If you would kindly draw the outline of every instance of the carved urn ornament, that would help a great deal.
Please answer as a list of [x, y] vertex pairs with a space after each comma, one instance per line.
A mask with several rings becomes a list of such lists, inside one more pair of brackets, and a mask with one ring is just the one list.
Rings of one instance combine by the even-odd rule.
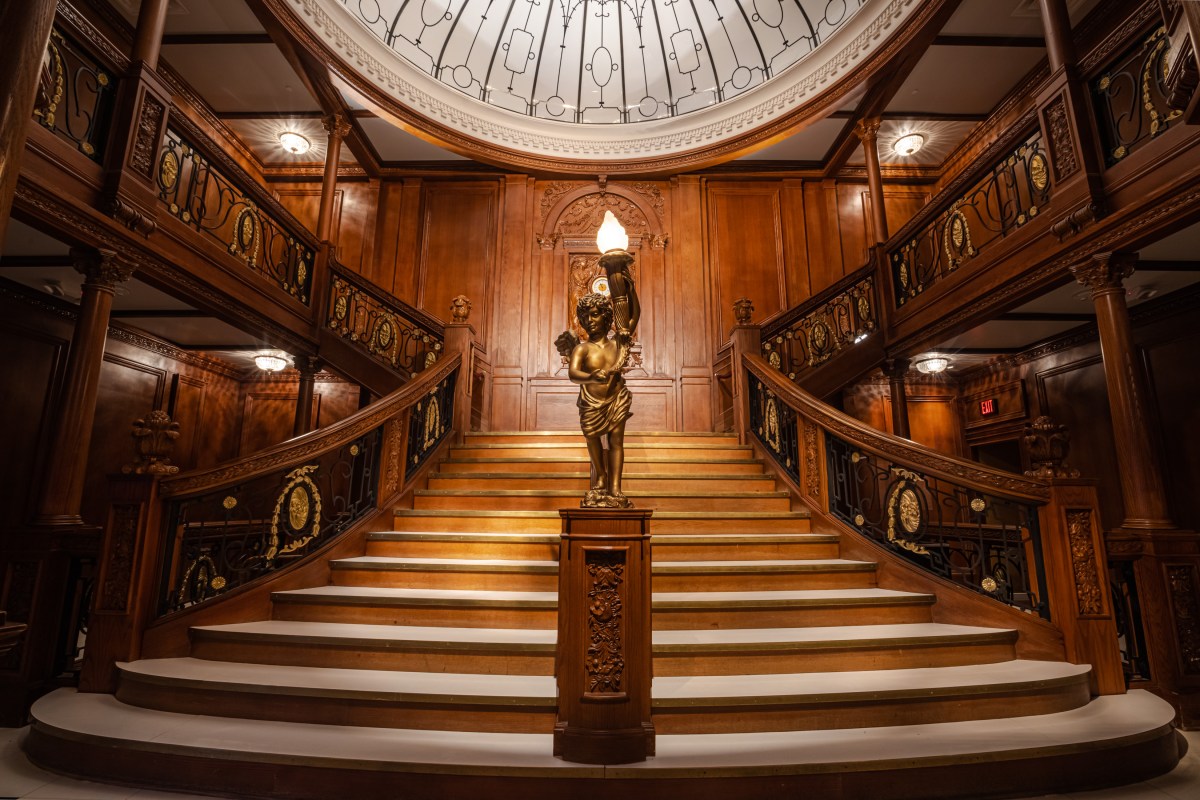
[[452, 321], [455, 323], [467, 323], [472, 307], [471, 301], [464, 295], [459, 294], [452, 299], [451, 304]]
[[754, 308], [752, 303], [748, 298], [742, 297], [734, 301], [734, 311], [735, 319], [738, 325], [749, 325], [750, 323]]
[[1025, 426], [1024, 442], [1030, 457], [1032, 468], [1024, 473], [1027, 477], [1046, 478], [1076, 478], [1080, 476], [1079, 470], [1071, 468], [1066, 462], [1069, 449], [1070, 436], [1066, 426], [1054, 423], [1049, 416], [1040, 416], [1031, 424]]
[[132, 433], [137, 460], [123, 467], [122, 472], [128, 474], [168, 475], [178, 473], [179, 467], [170, 464], [170, 456], [173, 450], [175, 441], [179, 436], [179, 423], [171, 420], [168, 414], [161, 410], [155, 410], [134, 422]]
[[622, 373], [629, 368], [632, 343], [640, 316], [640, 306], [631, 270], [634, 259], [627, 251], [628, 239], [623, 228], [611, 211], [607, 211], [596, 240], [601, 253], [600, 262], [607, 276], [609, 295], [590, 293], [578, 298], [576, 313], [586, 338], [580, 339], [570, 330], [556, 338], [556, 349], [568, 362], [568, 376], [580, 387], [577, 405], [591, 463], [590, 488], [581, 502], [583, 508], [631, 508], [633, 503], [622, 493], [621, 486], [624, 458], [624, 434], [626, 421], [631, 414], [632, 397]]

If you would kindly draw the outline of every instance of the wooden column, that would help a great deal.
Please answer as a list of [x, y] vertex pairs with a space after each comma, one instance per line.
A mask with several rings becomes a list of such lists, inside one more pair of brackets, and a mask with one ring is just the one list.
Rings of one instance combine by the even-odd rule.
[[750, 443], [750, 432], [749, 383], [741, 358], [743, 354], [761, 355], [761, 327], [750, 323], [753, 312], [753, 305], [745, 297], [734, 302], [736, 324], [731, 331], [731, 376], [734, 430], [737, 434], [741, 444]]
[[294, 358], [294, 365], [299, 373], [298, 394], [292, 436], [299, 436], [312, 430], [312, 412], [315, 380], [315, 376], [321, 367], [320, 362], [315, 356], [307, 355], [299, 355]]
[[1162, 471], [1152, 443], [1154, 439], [1149, 421], [1150, 403], [1145, 372], [1134, 345], [1123, 281], [1135, 270], [1136, 254], [1105, 253], [1093, 256], [1092, 260], [1071, 269], [1078, 282], [1090, 289], [1095, 308], [1118, 462], [1125, 510], [1124, 528], [1139, 530], [1171, 529], [1176, 527], [1170, 517]]
[[883, 369], [889, 380], [891, 397], [893, 434], [911, 440], [905, 380], [911, 362], [906, 359], [898, 359], [892, 358], [885, 360]]
[[341, 114], [332, 114], [323, 119], [323, 125], [328, 135], [323, 177], [322, 191], [319, 209], [316, 233], [318, 240], [322, 242], [332, 241], [333, 237], [332, 224], [334, 207], [336, 198], [337, 176], [342, 141], [351, 129], [348, 122]]
[[68, 358], [62, 399], [60, 404], [38, 505], [36, 523], [40, 525], [79, 525], [83, 522], [79, 515], [82, 492], [94, 418], [99, 379], [115, 286], [131, 278], [132, 268], [121, 264], [114, 251], [74, 249], [72, 253], [76, 269], [85, 275], [82, 297]]
[[877, 135], [881, 124], [879, 117], [860, 120], [854, 129], [863, 146], [871, 205], [875, 244], [886, 242], [889, 237], [887, 218], [884, 200], [882, 178], [879, 159]]
[[655, 736], [651, 716], [652, 653], [651, 648], [651, 575], [650, 520], [653, 511], [638, 509], [563, 509], [559, 570], [557, 679], [558, 715], [554, 733], [554, 755], [568, 761], [593, 764], [619, 764], [645, 760], [655, 753]]
[[11, 0], [0, 5], [0, 244], [4, 241], [23, 154], [40, 76], [43, 57], [46, 51], [57, 5], [56, 0]]
[[156, 70], [161, 51], [169, 0], [142, 0], [139, 12], [131, 57], [132, 61], [142, 61], [149, 70]]
[[1052, 73], [1067, 65], [1074, 65], [1076, 60], [1074, 44], [1071, 35], [1071, 28], [1069, 15], [1065, 0], [1039, 0], [1049, 67]]

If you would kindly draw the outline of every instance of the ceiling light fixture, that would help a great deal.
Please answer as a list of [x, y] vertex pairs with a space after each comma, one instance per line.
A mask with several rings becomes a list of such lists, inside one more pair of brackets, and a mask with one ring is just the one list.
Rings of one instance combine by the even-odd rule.
[[918, 371], [924, 374], [935, 374], [943, 372], [949, 368], [950, 364], [949, 359], [944, 356], [936, 354], [931, 354], [915, 360], [914, 365]]
[[896, 154], [905, 157], [911, 156], [917, 152], [922, 148], [926, 138], [922, 134], [916, 133], [912, 133], [900, 137], [893, 143], [893, 149]]
[[288, 361], [283, 357], [276, 353], [266, 352], [255, 356], [254, 361], [257, 367], [262, 370], [268, 372], [277, 372], [283, 370], [288, 366]]
[[301, 134], [290, 131], [285, 131], [279, 134], [279, 141], [284, 150], [293, 155], [301, 155], [307, 152], [311, 146], [311, 142]]

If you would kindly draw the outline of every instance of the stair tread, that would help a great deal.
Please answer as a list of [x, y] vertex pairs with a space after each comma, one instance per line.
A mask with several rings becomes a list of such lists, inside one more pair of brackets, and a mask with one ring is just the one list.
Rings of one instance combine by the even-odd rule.
[[[117, 664], [120, 672], [161, 684], [215, 686], [259, 693], [332, 696], [429, 702], [553, 701], [556, 692], [554, 676], [490, 675], [484, 680], [474, 673], [416, 672], [224, 662], [185, 657], [142, 660]], [[1025, 686], [1055, 684], [1085, 679], [1091, 667], [1061, 662], [1015, 660], [988, 664], [908, 669], [758, 675], [751, 681], [740, 675], [676, 677], [660, 676], [653, 679], [652, 695], [657, 707], [682, 707], [721, 702], [727, 704], [782, 704], [786, 702], [859, 699], [877, 695], [908, 695], [933, 696], [968, 690], [1002, 692]]]
[[[562, 497], [579, 498], [580, 491], [573, 489], [418, 489], [413, 493], [417, 496], [458, 497]], [[645, 497], [671, 497], [733, 499], [751, 498], [764, 499], [785, 498], [789, 496], [787, 491], [774, 490], [755, 492], [652, 490], [627, 490], [624, 494], [632, 498]]]
[[[573, 435], [578, 438], [582, 445], [584, 437], [575, 430], [563, 430], [548, 430], [526, 431], [513, 430], [503, 431], [472, 431], [466, 434], [469, 437], [544, 437]], [[735, 434], [704, 431], [693, 432], [683, 431], [628, 431], [625, 439], [651, 436], [656, 437], [686, 437], [723, 439], [733, 441], [737, 438]]]
[[[874, 570], [876, 563], [843, 559], [779, 559], [775, 560], [742, 560], [654, 561], [651, 571], [664, 573], [681, 572], [750, 572], [848, 570]], [[335, 568], [388, 568], [423, 567], [431, 569], [478, 569], [483, 572], [486, 567], [517, 567], [534, 571], [551, 569], [557, 572], [558, 562], [551, 560], [523, 560], [519, 559], [365, 556], [357, 556], [330, 561]]]
[[[272, 592], [272, 600], [359, 602], [383, 604], [407, 602], [423, 603], [486, 604], [535, 604], [541, 607], [557, 606], [558, 591], [516, 591], [359, 586], [331, 586], [325, 586]], [[753, 603], [775, 602], [825, 604], [850, 603], [933, 602], [934, 595], [871, 587], [864, 588], [758, 591], [678, 592], [653, 592], [654, 606], [714, 604], [730, 607]]]
[[[663, 510], [654, 510], [654, 520], [673, 519], [696, 520], [732, 518], [751, 520], [774, 519], [808, 519], [812, 515], [806, 510], [772, 511], [710, 511], [694, 512]], [[467, 516], [474, 517], [534, 518], [544, 519], [559, 518], [559, 510], [470, 510], [448, 509], [397, 509], [394, 513], [397, 518], [434, 516], [439, 517]], [[578, 493], [572, 492], [571, 497], [577, 497]]]
[[[577, 472], [545, 473], [517, 472], [497, 472], [493, 473], [473, 472], [436, 472], [431, 474], [431, 478], [469, 481], [483, 479], [527, 479], [531, 477], [550, 480], [577, 480], [590, 478], [590, 472], [582, 471]], [[638, 480], [707, 480], [750, 481], [773, 480], [774, 476], [770, 474], [738, 473], [697, 474], [661, 472], [637, 472], [623, 471], [623, 481]]]
[[[521, 442], [499, 443], [477, 443], [454, 445], [450, 448], [452, 452], [456, 450], [489, 449], [528, 449], [537, 451], [550, 449], [585, 448], [586, 443], [582, 436], [578, 442], [537, 442], [529, 443]], [[630, 441], [626, 440], [625, 444], [626, 450], [635, 449], [706, 450], [736, 450], [743, 451], [752, 450], [752, 446], [735, 443], [669, 443]]]
[[[470, 463], [528, 463], [543, 464], [547, 462], [558, 462], [588, 464], [590, 459], [585, 455], [576, 456], [556, 455], [555, 456], [499, 457], [462, 458], [450, 456], [442, 460], [441, 464]], [[764, 464], [763, 459], [734, 459], [712, 458], [689, 459], [631, 455], [627, 453], [624, 464], [685, 463], [719, 464]], [[510, 448], [518, 445], [505, 445]], [[706, 444], [701, 447], [711, 447]]]
[[583, 766], [552, 757], [551, 735], [396, 729], [244, 719], [231, 726], [229, 718], [156, 711], [123, 704], [110, 695], [60, 689], [40, 699], [33, 710], [37, 726], [51, 733], [135, 748], [147, 754], [204, 751], [209, 758], [336, 767], [368, 765], [378, 769], [470, 774], [504, 768], [507, 774], [533, 774], [597, 778], [701, 775], [707, 776], [799, 773], [849, 769], [851, 765], [938, 766], [948, 757], [970, 757], [975, 761], [998, 761], [1073, 752], [1102, 742], [1112, 746], [1164, 729], [1175, 715], [1170, 705], [1145, 691], [1098, 698], [1078, 709], [1039, 716], [871, 728], [786, 732], [659, 735], [654, 759], [626, 766]]
[[494, 559], [486, 558], [434, 558], [412, 557], [360, 556], [334, 560], [330, 562], [335, 568], [359, 568], [366, 567], [387, 568], [422, 567], [428, 569], [476, 569], [483, 572], [485, 568], [519, 568], [523, 571], [542, 571], [549, 570], [557, 572], [559, 562], [548, 560]]
[[[666, 536], [651, 536], [652, 543], [767, 543], [786, 542], [831, 543], [839, 541], [837, 534], [801, 533], [725, 533], [719, 534], [674, 534]], [[420, 538], [429, 540], [460, 541], [479, 540], [505, 542], [510, 541], [551, 542], [558, 543], [561, 536], [557, 533], [527, 533], [503, 532], [383, 531], [368, 534], [368, 541], [400, 541]], [[657, 512], [655, 516], [661, 516], [663, 512]]]

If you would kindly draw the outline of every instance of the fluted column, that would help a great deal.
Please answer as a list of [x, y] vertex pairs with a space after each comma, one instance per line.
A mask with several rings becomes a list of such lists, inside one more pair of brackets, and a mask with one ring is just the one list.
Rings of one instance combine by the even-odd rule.
[[882, 178], [878, 152], [878, 141], [877, 137], [881, 122], [878, 117], [860, 120], [855, 126], [855, 132], [862, 143], [864, 152], [869, 191], [871, 199], [872, 217], [876, 243], [886, 242], [889, 237], [887, 218], [883, 194]]
[[320, 368], [320, 362], [315, 356], [305, 355], [297, 355], [294, 359], [294, 365], [299, 373], [298, 394], [292, 436], [299, 436], [312, 430], [312, 409], [316, 374]]
[[149, 70], [156, 70], [161, 50], [169, 0], [142, 0], [139, 12], [131, 57], [133, 61], [142, 61]]
[[323, 118], [323, 125], [328, 135], [321, 196], [316, 233], [320, 242], [329, 242], [332, 236], [332, 222], [341, 145], [343, 139], [350, 132], [350, 126], [345, 117], [339, 114], [334, 114]]
[[72, 253], [76, 269], [85, 276], [79, 310], [68, 358], [62, 399], [59, 407], [38, 506], [36, 522], [43, 525], [82, 525], [79, 512], [96, 405], [98, 386], [115, 287], [132, 276], [132, 268], [120, 263], [115, 251], [74, 249]]
[[1093, 256], [1091, 260], [1071, 268], [1077, 281], [1090, 289], [1095, 308], [1118, 462], [1125, 513], [1123, 527], [1133, 529], [1166, 529], [1175, 527], [1168, 513], [1164, 479], [1152, 445], [1146, 374], [1136, 354], [1123, 282], [1135, 269], [1137, 255], [1127, 253], [1104, 253]]
[[47, 46], [57, 4], [56, 0], [13, 0], [0, 4], [0, 243], [4, 240], [34, 104], [42, 62]]
[[894, 435], [908, 439], [912, 438], [910, 432], [905, 379], [911, 362], [906, 359], [893, 358], [884, 361], [884, 371], [889, 380], [891, 396], [893, 431]]

